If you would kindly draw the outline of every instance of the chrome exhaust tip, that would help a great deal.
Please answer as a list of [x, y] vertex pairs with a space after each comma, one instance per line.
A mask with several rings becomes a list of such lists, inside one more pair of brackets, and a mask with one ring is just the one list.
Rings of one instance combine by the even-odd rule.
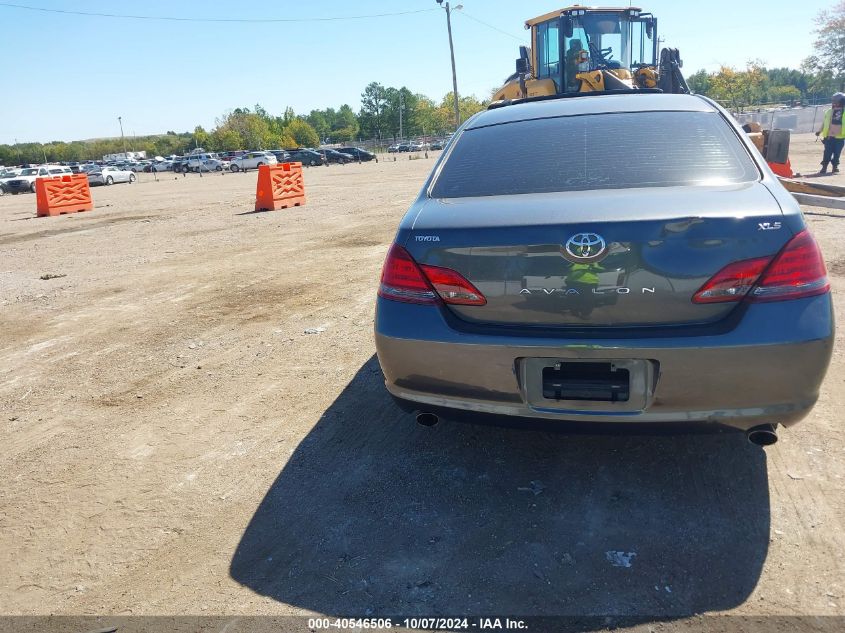
[[439, 422], [439, 418], [436, 414], [425, 412], [419, 412], [416, 417], [416, 422], [422, 426], [431, 427], [435, 425]]
[[749, 442], [758, 446], [764, 447], [772, 445], [776, 443], [778, 439], [774, 426], [770, 424], [765, 424], [756, 426], [746, 431], [746, 436]]

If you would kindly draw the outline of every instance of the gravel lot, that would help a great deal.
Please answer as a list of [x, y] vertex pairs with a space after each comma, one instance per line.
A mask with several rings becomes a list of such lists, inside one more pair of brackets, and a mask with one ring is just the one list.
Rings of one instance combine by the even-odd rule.
[[[205, 176], [139, 175], [138, 183], [93, 189], [95, 211], [54, 218], [35, 218], [35, 195], [0, 197], [0, 472], [0, 611], [9, 614], [520, 614], [634, 614], [663, 619], [697, 613], [845, 615], [845, 508], [843, 418], [845, 367], [841, 337], [819, 402], [812, 415], [764, 453], [739, 435], [629, 436], [557, 434], [446, 424], [424, 429], [399, 413], [384, 392], [372, 341], [373, 298], [382, 260], [399, 220], [434, 162], [401, 159], [306, 170], [307, 206], [269, 213], [253, 213], [256, 172]], [[845, 212], [807, 208], [807, 218], [825, 253], [840, 314], [845, 313]], [[816, 170], [822, 147], [810, 135], [793, 138], [792, 166], [807, 173]], [[845, 185], [845, 176], [823, 181]]]

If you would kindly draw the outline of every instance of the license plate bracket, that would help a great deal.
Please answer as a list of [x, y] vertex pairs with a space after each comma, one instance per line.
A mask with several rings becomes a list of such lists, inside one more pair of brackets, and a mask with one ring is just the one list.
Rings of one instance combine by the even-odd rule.
[[628, 402], [630, 393], [630, 369], [616, 366], [613, 362], [584, 362], [580, 363], [558, 362], [552, 367], [543, 367], [541, 374], [543, 398], [557, 401], [562, 400], [616, 402]]
[[526, 403], [534, 409], [546, 411], [595, 412], [610, 412], [627, 413], [645, 410], [652, 402], [658, 373], [657, 362], [645, 359], [522, 358], [518, 361], [521, 389]]

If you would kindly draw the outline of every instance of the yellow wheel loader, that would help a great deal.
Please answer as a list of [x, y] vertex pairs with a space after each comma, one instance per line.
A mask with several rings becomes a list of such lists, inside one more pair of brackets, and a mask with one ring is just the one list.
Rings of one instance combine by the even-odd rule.
[[[658, 54], [657, 19], [651, 14], [634, 7], [620, 8], [598, 8], [575, 5], [526, 21], [525, 28], [531, 32], [531, 47], [520, 46], [520, 56], [516, 61], [516, 71], [494, 95], [490, 108], [499, 107], [508, 101], [531, 98], [576, 96], [585, 93], [609, 93], [633, 91], [651, 91], [669, 93], [691, 93], [680, 69], [682, 65], [677, 49], [665, 48]], [[758, 124], [743, 126], [784, 186], [802, 203], [845, 209], [845, 187], [813, 183], [791, 179], [792, 172], [788, 157], [790, 130], [762, 131]]]
[[494, 101], [574, 93], [643, 90], [658, 90], [671, 93], [690, 93], [689, 89], [680, 71], [681, 62], [677, 49], [664, 48], [658, 57], [657, 20], [651, 13], [644, 13], [638, 8], [589, 8], [575, 5], [526, 21], [525, 28], [531, 31], [531, 48], [520, 47], [520, 56], [516, 62], [516, 71], [493, 96]]

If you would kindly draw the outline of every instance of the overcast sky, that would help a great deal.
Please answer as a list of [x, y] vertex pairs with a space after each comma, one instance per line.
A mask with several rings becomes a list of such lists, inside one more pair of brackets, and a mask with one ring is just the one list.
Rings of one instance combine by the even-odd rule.
[[[127, 135], [192, 130], [197, 123], [211, 129], [216, 118], [229, 109], [259, 103], [272, 113], [280, 113], [289, 105], [298, 113], [347, 103], [358, 111], [362, 89], [371, 81], [398, 87], [402, 85], [438, 100], [452, 88], [445, 15], [434, 0], [329, 0], [306, 2], [263, 2], [142, 0], [103, 1], [17, 0], [13, 4], [54, 9], [145, 16], [262, 20], [258, 22], [225, 23], [98, 17], [34, 11], [6, 6], [0, 1], [0, 50], [4, 68], [0, 100], [0, 143], [81, 139], [119, 135], [117, 116], [122, 116]], [[807, 0], [797, 3], [777, 0], [740, 3], [724, 0], [701, 2], [656, 0], [640, 6], [658, 16], [658, 29], [666, 44], [681, 49], [685, 75], [701, 68], [716, 70], [721, 64], [742, 66], [750, 59], [760, 59], [770, 66], [797, 66], [812, 51], [814, 16], [834, 1]], [[524, 20], [563, 7], [566, 3], [531, 0], [462, 0], [463, 9], [452, 14], [459, 92], [484, 98], [512, 71], [519, 44], [527, 41]], [[304, 22], [272, 22], [277, 19], [339, 18], [408, 11], [408, 15]]]

